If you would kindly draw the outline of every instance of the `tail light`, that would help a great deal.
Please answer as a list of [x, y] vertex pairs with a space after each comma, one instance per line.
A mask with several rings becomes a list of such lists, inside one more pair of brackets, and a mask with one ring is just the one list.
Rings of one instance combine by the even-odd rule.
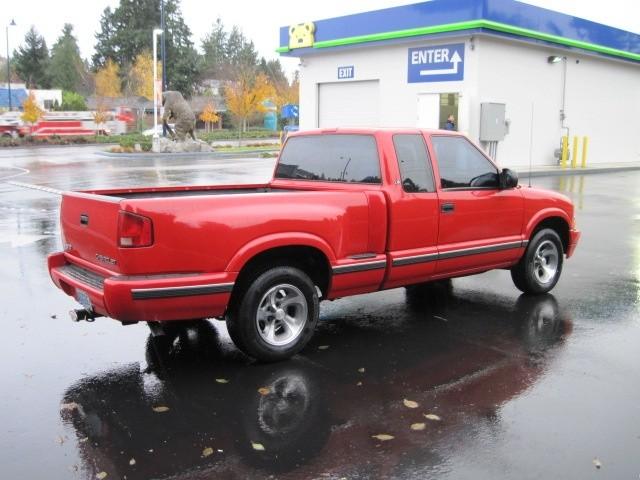
[[151, 219], [143, 216], [120, 210], [118, 222], [118, 243], [120, 247], [130, 248], [133, 247], [146, 247], [153, 244], [153, 227]]

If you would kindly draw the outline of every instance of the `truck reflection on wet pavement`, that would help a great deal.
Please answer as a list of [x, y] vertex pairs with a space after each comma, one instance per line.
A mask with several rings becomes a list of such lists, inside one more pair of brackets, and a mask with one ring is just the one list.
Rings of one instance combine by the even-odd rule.
[[[324, 323], [307, 356], [276, 364], [251, 364], [221, 338], [215, 325], [199, 321], [175, 337], [149, 337], [146, 346], [146, 367], [136, 362], [99, 373], [72, 385], [64, 395], [62, 417], [75, 429], [78, 448], [86, 470], [94, 474], [104, 471], [117, 478], [196, 478], [213, 475], [223, 478], [257, 478], [269, 474], [293, 478], [314, 478], [329, 474], [349, 478], [402, 477], [414, 470], [435, 469], [446, 460], [439, 452], [469, 437], [479, 423], [500, 431], [499, 406], [529, 389], [549, 366], [553, 353], [571, 332], [571, 323], [561, 312], [553, 295], [534, 297], [520, 296], [514, 304], [467, 300], [442, 287], [435, 292], [407, 292], [409, 306], [390, 332], [381, 328], [387, 319], [381, 315], [354, 322], [334, 319]], [[372, 436], [382, 433], [395, 437], [384, 445]], [[419, 407], [408, 409], [402, 400], [416, 401]], [[426, 420], [425, 414], [436, 414], [441, 420]], [[205, 448], [212, 448], [214, 453], [203, 458]], [[169, 407], [165, 412], [153, 411], [158, 406]], [[264, 450], [255, 450], [253, 444], [263, 445]]]

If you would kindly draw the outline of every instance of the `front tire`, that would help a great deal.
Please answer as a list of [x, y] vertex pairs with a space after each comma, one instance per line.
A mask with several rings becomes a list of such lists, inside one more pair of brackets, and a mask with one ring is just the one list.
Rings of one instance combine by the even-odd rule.
[[313, 282], [303, 271], [292, 267], [276, 267], [266, 271], [255, 278], [229, 311], [227, 318], [227, 326], [230, 336], [238, 348], [248, 355], [261, 361], [270, 362], [287, 359], [299, 352], [310, 340], [319, 318], [319, 299]]
[[542, 229], [535, 234], [529, 243], [526, 252], [517, 265], [511, 269], [511, 276], [516, 287], [524, 293], [533, 294], [543, 294], [552, 290], [558, 282], [562, 270], [564, 253], [561, 240], [557, 232], [551, 229]]

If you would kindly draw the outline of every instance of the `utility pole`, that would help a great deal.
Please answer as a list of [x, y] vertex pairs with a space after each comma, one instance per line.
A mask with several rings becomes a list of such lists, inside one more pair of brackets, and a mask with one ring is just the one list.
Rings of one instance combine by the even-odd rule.
[[[166, 60], [166, 51], [165, 42], [166, 30], [165, 17], [164, 0], [160, 0], [161, 26], [162, 31], [161, 42], [161, 53], [162, 75], [162, 92], [166, 91], [167, 84], [166, 79], [166, 73], [167, 69]], [[166, 127], [163, 122], [163, 137], [166, 137], [167, 132]]]
[[12, 19], [10, 24], [6, 25], [6, 37], [7, 59], [7, 73], [8, 95], [9, 111], [12, 111], [12, 105], [11, 82], [11, 76], [10, 61], [9, 38], [9, 26], [16, 26], [15, 20]]

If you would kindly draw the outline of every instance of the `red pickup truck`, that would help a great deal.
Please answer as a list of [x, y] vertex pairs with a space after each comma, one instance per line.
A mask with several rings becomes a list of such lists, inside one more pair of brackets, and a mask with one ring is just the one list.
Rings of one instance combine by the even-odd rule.
[[300, 351], [309, 340], [319, 318], [319, 301], [495, 270], [509, 268], [516, 287], [531, 294], [551, 291], [560, 277], [564, 256], [571, 257], [580, 235], [575, 225], [573, 204], [566, 197], [550, 191], [519, 187], [516, 174], [508, 169], [501, 170], [473, 143], [460, 133], [411, 129], [327, 129], [290, 134], [281, 153], [271, 182], [261, 185], [149, 188], [68, 192], [62, 198], [61, 217], [64, 251], [50, 255], [47, 263], [53, 282], [85, 307], [71, 313], [77, 320], [106, 315], [127, 324], [146, 320], [155, 332], [180, 320], [225, 317], [231, 339], [244, 353], [264, 361], [282, 360]]

